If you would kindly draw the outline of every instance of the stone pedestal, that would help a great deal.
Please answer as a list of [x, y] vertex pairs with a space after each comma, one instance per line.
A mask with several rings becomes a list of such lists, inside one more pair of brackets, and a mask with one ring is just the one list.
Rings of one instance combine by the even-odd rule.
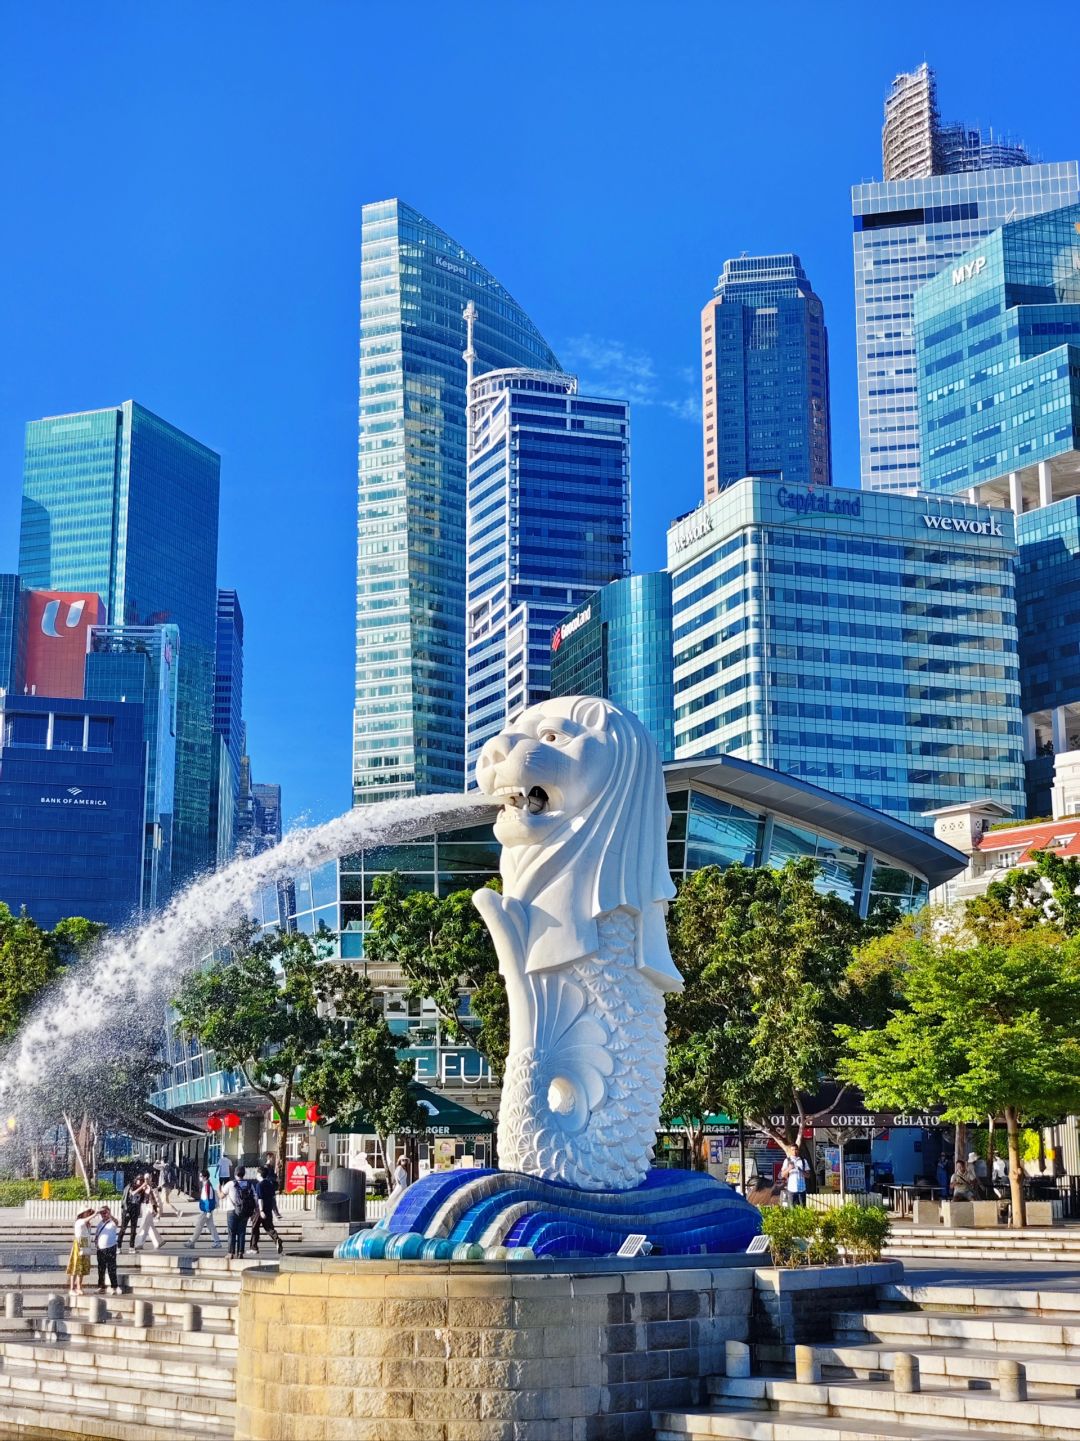
[[939, 1225], [941, 1221], [941, 1202], [923, 1199], [915, 1199], [913, 1209], [913, 1223], [917, 1225]]
[[652, 1436], [651, 1411], [700, 1405], [703, 1376], [724, 1371], [726, 1341], [749, 1339], [755, 1272], [741, 1257], [734, 1264], [687, 1267], [657, 1259], [633, 1264], [617, 1260], [477, 1265], [296, 1260], [284, 1260], [280, 1274], [246, 1271], [240, 1303], [236, 1441], [465, 1441], [644, 1441]]
[[942, 1206], [943, 1219], [946, 1226], [969, 1228], [974, 1227], [974, 1203], [970, 1201], [945, 1201]]

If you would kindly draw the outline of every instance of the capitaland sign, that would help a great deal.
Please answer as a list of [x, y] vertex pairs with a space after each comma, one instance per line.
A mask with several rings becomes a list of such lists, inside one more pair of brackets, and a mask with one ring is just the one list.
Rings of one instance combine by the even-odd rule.
[[922, 518], [926, 527], [935, 530], [989, 537], [1003, 537], [1004, 533], [1000, 522], [992, 516], [984, 520], [971, 519], [957, 516], [931, 513], [924, 513]]
[[563, 623], [552, 632], [551, 647], [553, 652], [558, 650], [563, 642], [575, 633], [592, 619], [591, 604], [569, 620]]
[[987, 261], [985, 256], [979, 256], [969, 262], [964, 263], [952, 269], [952, 285], [956, 286], [965, 282], [982, 273], [986, 266]]
[[861, 494], [835, 490], [830, 487], [819, 489], [809, 488], [794, 490], [782, 485], [777, 493], [777, 501], [781, 507], [792, 511], [799, 515], [818, 514], [854, 517], [861, 518]]
[[681, 522], [672, 533], [671, 546], [673, 552], [678, 553], [706, 535], [713, 529], [713, 519], [710, 510], [702, 506]]

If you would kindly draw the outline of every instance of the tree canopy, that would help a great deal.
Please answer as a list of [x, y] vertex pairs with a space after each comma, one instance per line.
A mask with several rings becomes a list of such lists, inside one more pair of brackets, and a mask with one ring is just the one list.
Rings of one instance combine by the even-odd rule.
[[1080, 858], [1060, 856], [1051, 851], [1039, 851], [1032, 856], [1033, 865], [1011, 870], [1000, 880], [991, 882], [984, 895], [970, 899], [965, 908], [966, 917], [973, 930], [984, 938], [1007, 931], [1025, 930], [1048, 925], [1070, 936], [1080, 934]]
[[952, 931], [925, 925], [897, 932], [893, 942], [895, 1005], [887, 1020], [865, 1031], [843, 1024], [838, 1032], [844, 1048], [837, 1074], [862, 1088], [870, 1105], [898, 1109], [941, 1107], [946, 1120], [969, 1122], [1003, 1114], [1008, 1129], [1014, 1218], [1022, 1224], [1023, 1210], [1018, 1134], [1023, 1119], [1080, 1110], [1080, 941], [1047, 926], [1019, 928], [991, 939], [974, 938], [962, 926]]
[[817, 890], [818, 867], [812, 859], [791, 860], [782, 868], [706, 867], [687, 876], [672, 907], [668, 926], [673, 955], [686, 983], [682, 993], [667, 998], [669, 1049], [667, 1085], [662, 1108], [666, 1120], [680, 1119], [696, 1144], [704, 1116], [714, 1111], [739, 1116], [778, 1139], [790, 1142], [807, 1122], [804, 1096], [831, 1075], [839, 1048], [834, 1026], [852, 1015], [858, 999], [847, 975], [853, 947], [865, 931], [854, 909], [840, 898]]
[[210, 966], [187, 977], [175, 1002], [180, 1027], [216, 1054], [222, 1065], [240, 1072], [252, 1089], [269, 1100], [282, 1117], [278, 1173], [285, 1174], [287, 1119], [294, 1095], [320, 1108], [327, 1122], [363, 1111], [382, 1137], [394, 1130], [422, 1129], [422, 1118], [407, 1092], [408, 1069], [400, 1062], [379, 1001], [368, 981], [355, 967], [327, 962], [329, 939], [293, 932], [263, 932], [252, 922], [234, 931], [227, 951]]
[[426, 890], [406, 891], [399, 875], [393, 874], [376, 879], [370, 925], [365, 937], [365, 958], [372, 964], [399, 967], [406, 979], [408, 999], [433, 1001], [443, 1030], [451, 1040], [472, 1045], [486, 1058], [496, 1079], [501, 1077], [509, 1045], [509, 1020], [505, 986], [498, 969], [493, 943], [468, 890], [459, 890], [441, 898]]

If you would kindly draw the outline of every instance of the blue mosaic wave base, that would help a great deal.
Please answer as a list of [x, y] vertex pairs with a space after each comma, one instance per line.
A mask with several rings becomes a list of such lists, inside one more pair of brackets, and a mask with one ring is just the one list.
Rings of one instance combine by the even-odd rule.
[[373, 1229], [354, 1234], [336, 1248], [335, 1255], [343, 1259], [439, 1259], [466, 1260], [604, 1256], [616, 1253], [629, 1234], [644, 1234], [659, 1254], [680, 1255], [741, 1252], [760, 1230], [760, 1212], [726, 1184], [699, 1172], [655, 1169], [633, 1190], [608, 1192], [588, 1191], [522, 1174], [495, 1170], [461, 1170], [431, 1173], [407, 1188]]

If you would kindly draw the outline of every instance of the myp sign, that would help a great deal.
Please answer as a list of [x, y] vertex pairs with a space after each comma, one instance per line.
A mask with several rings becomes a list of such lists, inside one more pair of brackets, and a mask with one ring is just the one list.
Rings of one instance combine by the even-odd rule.
[[987, 263], [986, 256], [979, 256], [968, 262], [963, 263], [952, 270], [952, 285], [956, 286], [964, 283], [981, 274]]

